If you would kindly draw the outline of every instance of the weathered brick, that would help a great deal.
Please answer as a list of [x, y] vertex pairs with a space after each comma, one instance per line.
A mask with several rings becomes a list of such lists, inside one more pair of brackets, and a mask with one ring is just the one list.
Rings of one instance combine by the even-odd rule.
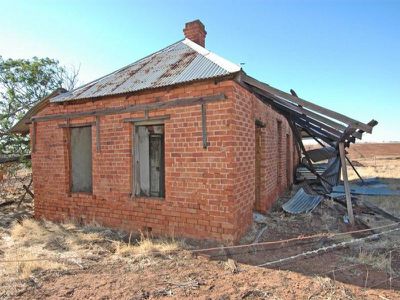
[[[126, 230], [152, 229], [152, 233], [236, 241], [245, 233], [252, 221], [252, 210], [256, 209], [263, 212], [267, 211], [273, 202], [293, 180], [286, 176], [286, 158], [291, 157], [288, 167], [292, 171], [297, 160], [290, 128], [283, 116], [264, 104], [253, 95], [231, 80], [221, 82], [200, 82], [163, 91], [148, 91], [127, 97], [119, 96], [67, 105], [51, 104], [38, 114], [45, 115], [85, 111], [101, 108], [164, 101], [178, 97], [201, 96], [224, 93], [228, 98], [222, 102], [207, 104], [207, 133], [210, 146], [205, 150], [202, 145], [201, 105], [186, 107], [178, 107], [149, 112], [150, 116], [170, 115], [170, 119], [165, 121], [165, 182], [166, 194], [164, 199], [131, 197], [132, 169], [133, 125], [122, 122], [124, 118], [142, 117], [143, 113], [100, 116], [100, 154], [96, 150], [96, 128], [92, 127], [93, 179], [93, 194], [69, 194], [69, 157], [67, 141], [67, 129], [60, 129], [58, 124], [65, 124], [63, 120], [41, 122], [37, 123], [36, 150], [32, 155], [35, 196], [35, 217], [58, 221], [70, 219], [86, 222], [93, 222]], [[266, 128], [261, 129], [262, 138], [261, 185], [259, 203], [255, 203], [255, 118], [267, 124]], [[94, 116], [71, 120], [72, 124], [94, 122]], [[277, 121], [281, 124], [281, 143], [278, 144]], [[289, 134], [289, 149], [286, 149], [286, 134]]]

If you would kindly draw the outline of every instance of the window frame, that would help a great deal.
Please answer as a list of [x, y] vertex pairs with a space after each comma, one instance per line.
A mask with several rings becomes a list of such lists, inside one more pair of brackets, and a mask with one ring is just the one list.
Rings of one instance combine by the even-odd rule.
[[[159, 200], [165, 200], [166, 196], [165, 184], [166, 180], [165, 173], [165, 119], [155, 119], [151, 120], [147, 120], [132, 122], [133, 128], [131, 136], [133, 137], [132, 150], [131, 154], [132, 162], [132, 174], [131, 191], [132, 189], [131, 197], [134, 198], [152, 199]], [[163, 126], [163, 134], [158, 134], [162, 136], [161, 143], [162, 152], [161, 155], [161, 161], [162, 169], [159, 176], [162, 176], [162, 182], [161, 186], [162, 190], [161, 192], [161, 196], [150, 196], [144, 195], [140, 193], [140, 181], [137, 181], [138, 177], [138, 172], [136, 160], [136, 153], [138, 144], [138, 139], [137, 128], [141, 126]], [[150, 187], [151, 189], [151, 176], [149, 179]], [[150, 159], [149, 162], [149, 172], [151, 171], [150, 164]], [[150, 150], [150, 143], [149, 145], [149, 152]]]

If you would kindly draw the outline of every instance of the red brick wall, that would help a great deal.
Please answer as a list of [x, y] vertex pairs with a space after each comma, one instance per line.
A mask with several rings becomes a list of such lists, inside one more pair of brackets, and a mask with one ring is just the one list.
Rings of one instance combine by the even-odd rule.
[[[33, 173], [35, 193], [35, 217], [59, 221], [72, 219], [88, 223], [93, 221], [106, 226], [128, 230], [151, 229], [153, 233], [232, 241], [237, 240], [247, 229], [251, 223], [254, 198], [254, 118], [257, 117], [267, 123], [267, 128], [263, 129], [265, 133], [265, 155], [262, 197], [262, 211], [266, 211], [284, 187], [284, 183], [279, 189], [276, 185], [276, 133], [272, 129], [277, 119], [281, 119], [284, 130], [288, 130], [284, 119], [270, 108], [263, 105], [252, 95], [231, 80], [218, 83], [204, 82], [162, 91], [145, 92], [131, 97], [121, 96], [69, 105], [52, 104], [43, 110], [40, 115], [56, 114], [161, 101], [182, 97], [203, 96], [224, 93], [228, 98], [223, 101], [207, 104], [207, 133], [210, 146], [204, 150], [202, 146], [201, 105], [173, 108], [149, 112], [150, 116], [170, 114], [170, 119], [165, 121], [165, 199], [131, 197], [133, 174], [132, 166], [133, 124], [122, 122], [124, 118], [143, 117], [143, 113], [130, 113], [100, 117], [100, 152], [96, 152], [96, 128], [92, 126], [93, 170], [93, 194], [69, 193], [69, 158], [67, 138], [67, 129], [58, 128], [60, 124], [65, 124], [64, 120], [37, 122], [35, 151], [32, 155]], [[94, 117], [71, 119], [71, 124], [94, 122]]]
[[[237, 84], [234, 87], [235, 129], [234, 138], [236, 142], [236, 151], [235, 193], [235, 202], [237, 206], [236, 217], [241, 234], [245, 232], [252, 220], [251, 215], [253, 208], [261, 212], [267, 212], [275, 200], [284, 192], [288, 185], [293, 183], [293, 177], [287, 178], [286, 165], [287, 150], [289, 151], [290, 157], [289, 167], [292, 175], [293, 169], [297, 162], [293, 162], [293, 158], [297, 159], [297, 155], [294, 151], [293, 135], [286, 119], [269, 106], [262, 103], [259, 99]], [[258, 207], [254, 207], [255, 199], [255, 118], [266, 124], [266, 128], [261, 128], [261, 180], [260, 202]], [[281, 123], [281, 146], [278, 150], [278, 137], [277, 132], [278, 122]], [[290, 148], [286, 150], [286, 136], [288, 133], [290, 142], [289, 141]], [[278, 166], [279, 154], [281, 157], [281, 164]], [[278, 180], [278, 174], [280, 174], [280, 180]]]

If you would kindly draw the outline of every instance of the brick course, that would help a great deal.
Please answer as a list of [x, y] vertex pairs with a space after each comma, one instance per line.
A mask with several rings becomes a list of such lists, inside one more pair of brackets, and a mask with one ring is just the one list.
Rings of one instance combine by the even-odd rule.
[[[78, 102], [64, 105], [50, 104], [37, 115], [48, 115], [154, 102], [186, 97], [206, 96], [223, 93], [227, 96], [226, 100], [207, 104], [207, 134], [210, 147], [203, 149], [202, 140], [201, 109], [199, 105], [150, 111], [149, 116], [171, 115], [165, 123], [165, 199], [132, 197], [133, 171], [132, 167], [133, 125], [122, 121], [126, 118], [143, 117], [143, 112], [100, 116], [100, 152], [96, 152], [96, 127], [92, 126], [93, 194], [70, 193], [68, 138], [68, 129], [59, 127], [65, 120], [37, 122], [35, 151], [32, 155], [32, 161], [35, 196], [35, 217], [58, 221], [73, 220], [85, 223], [96, 222], [105, 226], [127, 230], [151, 230], [155, 235], [159, 234], [231, 241], [237, 241], [246, 231], [251, 223], [255, 197], [255, 117], [268, 124], [262, 130], [261, 200], [256, 209], [265, 213], [275, 200], [291, 182], [293, 178], [286, 179], [286, 151], [290, 152], [289, 157], [295, 158], [292, 134], [285, 118], [232, 80], [227, 80], [217, 83], [210, 81], [194, 83], [178, 87], [144, 92], [129, 96], [113, 96], [94, 101]], [[94, 117], [71, 119], [71, 124], [94, 122]], [[278, 152], [277, 121], [282, 125], [281, 148]], [[290, 140], [290, 149], [286, 149], [286, 133]], [[292, 158], [289, 167], [293, 169], [294, 163]], [[280, 169], [281, 180], [276, 179]], [[277, 165], [281, 154], [281, 167]]]

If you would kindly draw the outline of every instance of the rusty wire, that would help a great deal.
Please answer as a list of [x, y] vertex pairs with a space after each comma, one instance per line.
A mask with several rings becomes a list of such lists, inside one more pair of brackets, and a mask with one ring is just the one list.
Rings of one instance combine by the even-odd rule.
[[[390, 224], [367, 229], [355, 230], [346, 232], [338, 233], [320, 233], [307, 236], [299, 236], [295, 238], [284, 239], [284, 240], [271, 241], [256, 243], [239, 245], [227, 246], [216, 247], [197, 249], [187, 250], [189, 249], [180, 249], [166, 252], [158, 251], [154, 251], [149, 254], [174, 254], [185, 251], [189, 251], [191, 253], [200, 253], [205, 252], [226, 250], [268, 245], [281, 244], [288, 243], [296, 241], [301, 241], [324, 237], [331, 238], [346, 235], [358, 233], [362, 233], [375, 230], [392, 227], [400, 225], [400, 222]], [[34, 261], [52, 260], [67, 259], [87, 259], [84, 257], [77, 257], [73, 256], [71, 257], [47, 258], [41, 258], [25, 260], [0, 260], [0, 263], [14, 263]], [[376, 233], [363, 238], [362, 239], [370, 238], [384, 234], [389, 232], [382, 232], [380, 233]], [[138, 257], [143, 254], [138, 254], [137, 255], [133, 255], [130, 257]], [[390, 231], [400, 230], [399, 228]]]

